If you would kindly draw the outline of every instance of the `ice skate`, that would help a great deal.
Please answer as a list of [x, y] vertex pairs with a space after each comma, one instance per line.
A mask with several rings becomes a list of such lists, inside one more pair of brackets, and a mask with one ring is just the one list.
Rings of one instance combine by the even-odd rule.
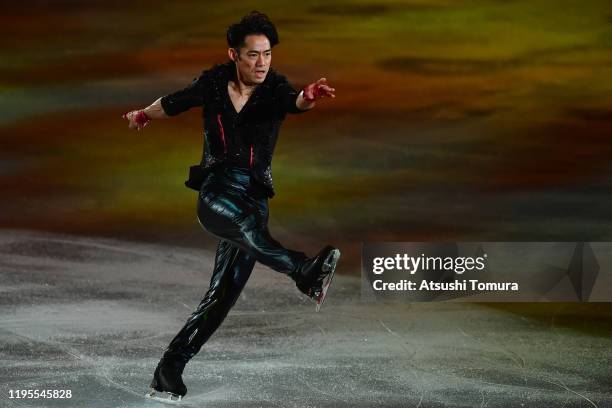
[[164, 403], [176, 405], [180, 405], [182, 400], [182, 396], [180, 395], [168, 392], [160, 392], [154, 389], [151, 389], [150, 392], [145, 395], [146, 398], [150, 399]]
[[336, 266], [340, 256], [340, 250], [328, 245], [320, 251], [317, 256], [307, 261], [301, 269], [294, 277], [297, 286], [300, 291], [316, 301], [316, 311], [318, 312], [325, 298], [332, 281]]
[[186, 394], [187, 390], [183, 382], [181, 377], [185, 364], [178, 360], [174, 360], [166, 358], [162, 358], [157, 367], [154, 373], [154, 377], [150, 385], [151, 389], [149, 393], [146, 394], [146, 398], [153, 399], [165, 403], [178, 404]]
[[337, 249], [335, 249], [327, 256], [322, 268], [323, 274], [319, 281], [321, 286], [319, 291], [319, 285], [315, 290], [316, 312], [319, 312], [320, 308], [324, 301], [326, 297], [327, 292], [332, 282], [335, 271], [336, 266], [340, 257], [340, 251]]

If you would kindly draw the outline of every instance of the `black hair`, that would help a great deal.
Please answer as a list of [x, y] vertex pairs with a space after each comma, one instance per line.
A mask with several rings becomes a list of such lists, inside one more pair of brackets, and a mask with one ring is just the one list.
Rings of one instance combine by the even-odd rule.
[[239, 23], [233, 24], [228, 27], [226, 35], [228, 47], [238, 49], [245, 45], [244, 41], [246, 36], [254, 34], [260, 34], [265, 35], [268, 39], [272, 48], [279, 43], [279, 37], [275, 26], [269, 19], [267, 15], [256, 11], [252, 11], [241, 19]]

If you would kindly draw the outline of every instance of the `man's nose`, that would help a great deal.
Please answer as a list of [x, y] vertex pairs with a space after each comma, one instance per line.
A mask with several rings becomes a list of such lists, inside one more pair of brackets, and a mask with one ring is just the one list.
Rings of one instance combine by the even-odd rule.
[[265, 59], [263, 54], [259, 54], [256, 64], [257, 66], [261, 66], [265, 65]]

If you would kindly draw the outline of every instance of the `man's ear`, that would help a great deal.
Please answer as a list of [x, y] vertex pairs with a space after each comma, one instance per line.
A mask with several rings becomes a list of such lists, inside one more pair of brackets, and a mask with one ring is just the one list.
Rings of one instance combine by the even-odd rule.
[[235, 62], [240, 59], [236, 49], [232, 48], [229, 48], [228, 51], [228, 55], [230, 59], [231, 60]]

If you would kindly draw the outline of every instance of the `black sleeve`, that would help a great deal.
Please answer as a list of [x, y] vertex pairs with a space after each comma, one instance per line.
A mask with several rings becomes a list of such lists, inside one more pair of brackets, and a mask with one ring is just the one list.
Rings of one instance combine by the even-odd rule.
[[186, 111], [191, 108], [203, 105], [205, 96], [205, 86], [207, 79], [207, 73], [205, 70], [198, 78], [194, 78], [193, 82], [190, 85], [183, 89], [167, 95], [161, 98], [161, 104], [164, 111], [168, 116], [174, 116]]
[[302, 113], [308, 111], [299, 109], [296, 105], [296, 101], [298, 97], [300, 92], [295, 90], [283, 75], [279, 75], [279, 79], [276, 86], [275, 93], [282, 106], [283, 112], [294, 113]]

